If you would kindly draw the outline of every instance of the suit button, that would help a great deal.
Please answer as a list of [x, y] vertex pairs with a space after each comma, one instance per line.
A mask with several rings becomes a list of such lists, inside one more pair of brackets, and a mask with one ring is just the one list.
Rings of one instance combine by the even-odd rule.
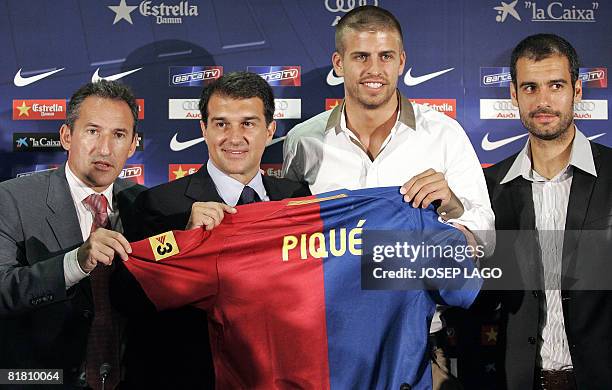
[[529, 343], [533, 345], [536, 343], [536, 338], [534, 337], [529, 337], [528, 340]]
[[412, 388], [413, 387], [409, 384], [407, 383], [403, 383], [401, 384], [399, 389], [402, 390], [411, 390]]
[[90, 319], [94, 316], [93, 315], [92, 311], [88, 310], [83, 310], [82, 314], [84, 318], [89, 320]]
[[539, 292], [537, 291], [532, 291], [533, 296], [536, 298], [539, 296]]

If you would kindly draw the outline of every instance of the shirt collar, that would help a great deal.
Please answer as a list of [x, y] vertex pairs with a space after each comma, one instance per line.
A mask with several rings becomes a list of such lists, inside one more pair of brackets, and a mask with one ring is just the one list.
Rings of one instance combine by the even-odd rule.
[[[572, 145], [569, 163], [568, 165], [582, 170], [587, 173], [597, 177], [594, 161], [589, 140], [586, 137], [576, 126], [575, 136]], [[533, 181], [530, 142], [528, 140], [523, 148], [518, 154], [511, 167], [503, 179], [500, 184], [504, 184], [511, 181], [520, 176], [528, 180]]]
[[82, 204], [83, 201], [89, 196], [93, 194], [101, 194], [105, 196], [107, 200], [108, 204], [108, 208], [113, 212], [113, 193], [114, 183], [111, 183], [105, 190], [100, 193], [95, 191], [80, 180], [71, 170], [67, 162], [65, 165], [65, 173], [66, 177], [73, 200], [76, 203]]
[[[397, 122], [399, 122], [411, 129], [416, 130], [416, 123], [414, 109], [411, 102], [398, 91], [396, 92], [399, 97], [399, 113]], [[336, 134], [340, 134], [346, 127], [345, 114], [344, 116], [345, 108], [345, 102], [343, 98], [342, 100], [332, 111], [326, 125], [326, 132], [335, 128]], [[398, 128], [397, 123], [393, 128]]]
[[[237, 180], [231, 177], [216, 167], [209, 158], [207, 165], [207, 170], [211, 177], [220, 196], [227, 205], [236, 206], [236, 205], [245, 186]], [[265, 199], [267, 194], [264, 186], [261, 172], [258, 171], [255, 176], [247, 185], [255, 190], [261, 200]]]

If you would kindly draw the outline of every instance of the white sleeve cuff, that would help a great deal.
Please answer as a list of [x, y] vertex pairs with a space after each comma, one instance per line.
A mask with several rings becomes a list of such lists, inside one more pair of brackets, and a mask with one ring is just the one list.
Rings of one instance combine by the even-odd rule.
[[79, 248], [75, 248], [75, 249], [65, 254], [63, 264], [66, 289], [68, 289], [79, 282], [81, 280], [90, 275], [83, 271], [78, 263], [77, 254]]
[[464, 206], [464, 214], [459, 218], [453, 219], [449, 219], [448, 222], [454, 222], [462, 225], [474, 233], [477, 243], [483, 246], [485, 257], [490, 257], [493, 253], [496, 245], [495, 218], [492, 210], [482, 206], [472, 206], [466, 199], [461, 199]]

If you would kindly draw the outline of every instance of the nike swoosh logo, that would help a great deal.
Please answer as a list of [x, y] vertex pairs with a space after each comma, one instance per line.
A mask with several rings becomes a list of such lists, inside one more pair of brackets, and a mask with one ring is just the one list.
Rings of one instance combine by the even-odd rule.
[[111, 81], [115, 81], [133, 73], [134, 73], [142, 69], [143, 68], [139, 68], [124, 72], [104, 77], [99, 77], [99, 72], [100, 68], [98, 68], [94, 73], [91, 79], [92, 83], [94, 83], [99, 81], [103, 79], [106, 80]]
[[443, 70], [424, 75], [416, 77], [411, 76], [411, 72], [412, 68], [409, 68], [404, 77], [404, 83], [408, 86], [415, 86], [422, 83], [446, 73], [451, 71], [455, 68], [450, 68]]
[[46, 72], [34, 76], [26, 77], [21, 76], [22, 67], [17, 72], [14, 77], [14, 86], [21, 87], [26, 86], [47, 77], [52, 75], [65, 69], [65, 68], [58, 69]]
[[523, 134], [503, 139], [496, 141], [490, 141], [488, 138], [490, 133], [486, 133], [482, 140], [481, 145], [482, 149], [486, 151], [491, 151], [497, 149], [506, 145], [522, 138], [528, 135], [528, 133]]
[[173, 137], [170, 142], [170, 147], [172, 151], [178, 152], [191, 147], [204, 141], [203, 137], [198, 138], [187, 141], [178, 141], [177, 138], [178, 133], [175, 133]]
[[[171, 140], [170, 145], [171, 150], [176, 151], [181, 151], [204, 141], [203, 137], [198, 138], [187, 141], [178, 141], [177, 138], [178, 133], [176, 133]], [[266, 147], [268, 147], [277, 143], [285, 140], [286, 136], [283, 136], [278, 138], [273, 139]]]
[[265, 146], [268, 147], [277, 143], [285, 140], [286, 136], [282, 136], [271, 140], [270, 143], [269, 143]]
[[592, 141], [605, 135], [607, 133], [602, 133], [588, 137], [586, 138], [591, 141]]
[[328, 85], [333, 86], [339, 85], [345, 82], [343, 77], [339, 77], [335, 75], [333, 67], [332, 68], [328, 74], [326, 80]]

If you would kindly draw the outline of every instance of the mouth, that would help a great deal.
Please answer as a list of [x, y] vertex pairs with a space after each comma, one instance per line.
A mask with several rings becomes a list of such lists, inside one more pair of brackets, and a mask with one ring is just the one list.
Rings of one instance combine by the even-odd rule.
[[113, 166], [110, 162], [102, 160], [98, 160], [100, 161], [94, 161], [93, 163], [96, 169], [100, 170], [101, 171], [110, 171], [113, 167]]
[[365, 86], [367, 88], [373, 90], [378, 90], [382, 88], [386, 83], [385, 82], [376, 80], [377, 81], [367, 80], [366, 81], [362, 81], [361, 84]]
[[538, 123], [543, 124], [547, 124], [552, 122], [557, 119], [557, 115], [551, 114], [547, 114], [539, 113], [541, 114], [536, 114], [532, 116], [535, 120]]
[[222, 151], [226, 157], [231, 158], [241, 158], [245, 156], [248, 152], [248, 150], [236, 149], [222, 149]]

